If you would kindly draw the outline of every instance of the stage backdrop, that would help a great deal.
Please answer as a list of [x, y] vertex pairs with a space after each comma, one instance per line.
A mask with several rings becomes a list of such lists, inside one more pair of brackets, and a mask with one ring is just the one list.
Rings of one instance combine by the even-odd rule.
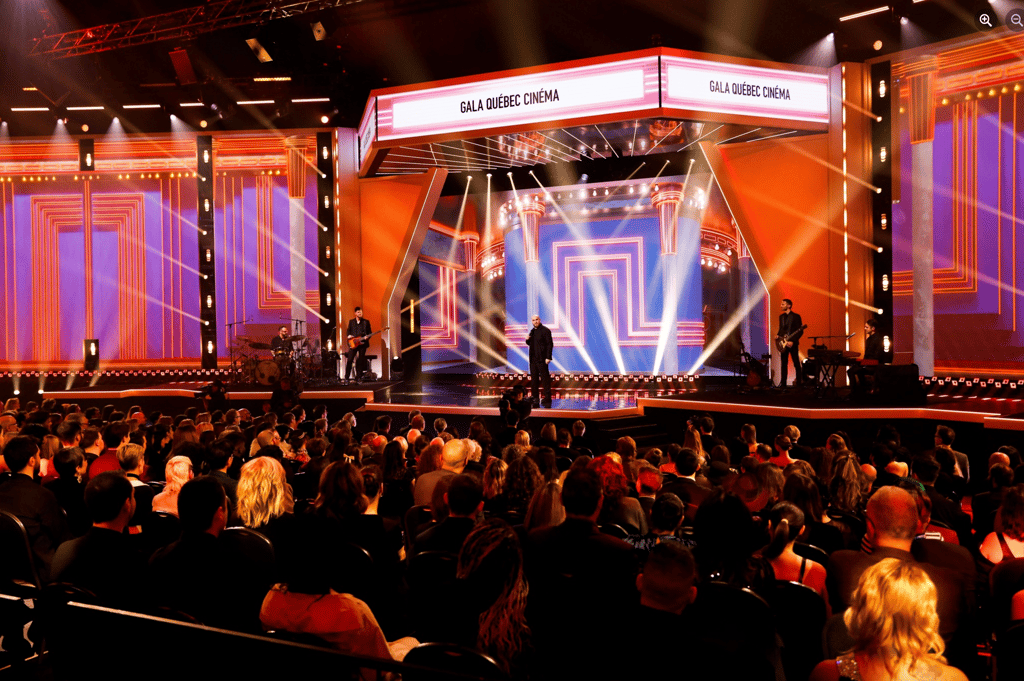
[[[894, 341], [897, 358], [909, 361], [915, 354], [915, 293], [922, 285], [914, 280], [914, 263], [932, 257], [932, 296], [934, 337], [934, 371], [935, 375], [1024, 374], [1024, 305], [1019, 294], [1024, 281], [1024, 263], [1019, 250], [1024, 241], [1024, 192], [1020, 183], [1024, 173], [1024, 99], [1021, 92], [1019, 54], [1024, 42], [1020, 35], [989, 41], [970, 41], [967, 46], [956, 44], [932, 55], [935, 69], [903, 80], [929, 79], [935, 97], [913, 101], [907, 83], [900, 87], [894, 135], [899, 135], [894, 179], [893, 244]], [[929, 190], [933, 217], [932, 254], [913, 249], [912, 216], [921, 212]], [[914, 151], [930, 147], [931, 167], [915, 170], [912, 158]], [[910, 66], [898, 62], [893, 68], [894, 78]], [[911, 144], [912, 131], [917, 131], [918, 142]], [[926, 124], [915, 128], [915, 121]]]
[[[424, 371], [473, 371], [498, 366], [528, 371], [528, 349], [525, 342], [535, 312], [552, 331], [554, 343], [552, 370], [582, 372], [684, 373], [693, 369], [704, 351], [708, 327], [715, 333], [749, 293], [764, 287], [748, 265], [749, 257], [711, 175], [706, 173], [622, 183], [593, 183], [550, 188], [547, 193], [522, 191], [471, 197], [447, 197], [438, 205], [420, 256], [419, 281], [423, 363]], [[756, 305], [721, 348], [736, 357], [741, 339], [753, 351], [766, 349], [764, 306]], [[503, 317], [503, 327], [492, 320]]]

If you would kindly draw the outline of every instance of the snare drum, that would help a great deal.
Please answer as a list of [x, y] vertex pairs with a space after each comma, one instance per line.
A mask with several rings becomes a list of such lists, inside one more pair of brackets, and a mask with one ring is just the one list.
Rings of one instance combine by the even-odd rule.
[[274, 385], [278, 383], [281, 375], [281, 371], [277, 363], [272, 360], [263, 360], [258, 363], [255, 369], [254, 376], [258, 383], [269, 386]]

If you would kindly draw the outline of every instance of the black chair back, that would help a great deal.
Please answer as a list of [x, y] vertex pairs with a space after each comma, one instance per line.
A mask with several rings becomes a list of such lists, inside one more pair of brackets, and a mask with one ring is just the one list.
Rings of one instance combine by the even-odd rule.
[[377, 577], [372, 556], [365, 548], [350, 542], [342, 542], [336, 548], [339, 561], [339, 572], [332, 581], [332, 588], [340, 592], [349, 593], [365, 601], [373, 603], [377, 588]]
[[18, 596], [29, 597], [42, 587], [26, 530], [24, 525], [18, 517], [6, 511], [0, 510], [0, 592]]
[[[404, 660], [406, 664], [426, 667], [442, 671], [468, 675], [480, 678], [495, 679], [504, 679], [508, 678], [493, 658], [476, 650], [452, 644], [442, 643], [423, 643], [408, 652]], [[403, 673], [403, 678], [415, 680], [424, 677], [411, 669]]]
[[796, 542], [793, 549], [796, 554], [801, 557], [821, 564], [823, 567], [827, 565], [829, 557], [828, 553], [824, 550], [814, 545], [798, 542]]
[[1019, 679], [1024, 678], [1024, 620], [1009, 627], [999, 635], [995, 648], [996, 668], [997, 679]]
[[222, 530], [220, 537], [220, 541], [229, 553], [240, 556], [252, 563], [272, 566], [275, 560], [274, 547], [270, 540], [260, 532], [244, 527], [233, 527]]
[[776, 626], [782, 641], [782, 663], [788, 679], [804, 679], [809, 677], [816, 664], [824, 659], [821, 641], [826, 619], [826, 604], [820, 594], [805, 584], [789, 581], [777, 581], [768, 595], [768, 600], [774, 613]]
[[441, 551], [424, 551], [409, 557], [408, 579], [412, 604], [411, 612], [417, 637], [420, 641], [443, 641], [451, 628], [448, 617], [451, 610], [449, 601], [456, 581], [457, 555]]
[[150, 515], [142, 520], [142, 536], [148, 548], [153, 551], [168, 545], [179, 539], [181, 534], [181, 524], [177, 516], [171, 513], [160, 511], [153, 511]]
[[629, 532], [626, 529], [619, 525], [614, 523], [606, 523], [599, 526], [600, 532], [619, 539], [625, 540], [629, 536]]
[[992, 608], [992, 627], [998, 639], [1003, 631], [1011, 625], [1010, 614], [1010, 603], [1014, 594], [1024, 588], [1024, 558], [1015, 558], [1002, 561], [994, 566], [989, 573], [989, 583], [990, 601]]
[[429, 523], [433, 520], [429, 505], [415, 505], [408, 509], [404, 516], [403, 521], [404, 538], [407, 555], [412, 553], [412, 546], [418, 528]]
[[687, 609], [693, 608], [694, 621], [700, 621], [702, 634], [728, 655], [749, 656], [748, 661], [766, 669], [780, 667], [777, 633], [775, 628], [773, 614], [767, 601], [750, 589], [737, 587], [721, 582], [711, 582], [698, 585], [696, 600]]

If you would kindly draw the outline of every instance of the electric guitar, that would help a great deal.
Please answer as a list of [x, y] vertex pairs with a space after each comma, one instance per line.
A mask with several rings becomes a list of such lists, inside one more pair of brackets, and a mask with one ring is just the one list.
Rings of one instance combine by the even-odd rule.
[[355, 349], [365, 340], [367, 340], [373, 336], [378, 334], [389, 329], [389, 327], [385, 327], [375, 332], [373, 332], [365, 336], [354, 337], [347, 340], [350, 349]]
[[787, 341], [788, 343], [792, 336], [794, 336], [801, 331], [809, 327], [806, 323], [799, 328], [800, 329], [795, 330], [784, 336], [777, 336], [776, 339], [777, 346], [780, 352], [785, 350]]

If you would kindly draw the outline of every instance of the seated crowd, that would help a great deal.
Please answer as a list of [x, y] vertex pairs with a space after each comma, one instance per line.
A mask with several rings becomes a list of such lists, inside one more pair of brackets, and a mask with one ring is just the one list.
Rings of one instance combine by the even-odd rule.
[[[881, 428], [867, 454], [851, 452], [846, 433], [833, 433], [821, 447], [805, 447], [794, 425], [762, 444], [749, 424], [726, 444], [707, 415], [688, 425], [684, 441], [640, 452], [627, 436], [604, 448], [587, 436], [585, 423], [559, 430], [550, 422], [536, 425], [506, 404], [497, 423], [477, 416], [464, 439], [441, 418], [430, 424], [415, 410], [404, 428], [392, 433], [390, 416], [379, 416], [365, 435], [350, 412], [331, 425], [324, 405], [254, 418], [244, 409], [174, 415], [54, 404], [22, 405], [9, 399], [0, 422], [0, 508], [21, 519], [41, 583], [66, 582], [97, 603], [247, 632], [310, 636], [348, 653], [397, 660], [421, 642], [441, 641], [478, 649], [512, 678], [620, 678], [687, 670], [687, 678], [980, 678], [985, 674], [979, 648], [1024, 617], [1024, 579], [990, 595], [987, 576], [1001, 563], [1024, 558], [1024, 491], [1020, 453], [1008, 446], [989, 456], [985, 483], [970, 481], [970, 459], [952, 448], [953, 430], [939, 426], [933, 450], [909, 452], [892, 426]], [[817, 638], [784, 624], [789, 609], [821, 618]], [[829, 660], [819, 642], [824, 627], [839, 640]]]

